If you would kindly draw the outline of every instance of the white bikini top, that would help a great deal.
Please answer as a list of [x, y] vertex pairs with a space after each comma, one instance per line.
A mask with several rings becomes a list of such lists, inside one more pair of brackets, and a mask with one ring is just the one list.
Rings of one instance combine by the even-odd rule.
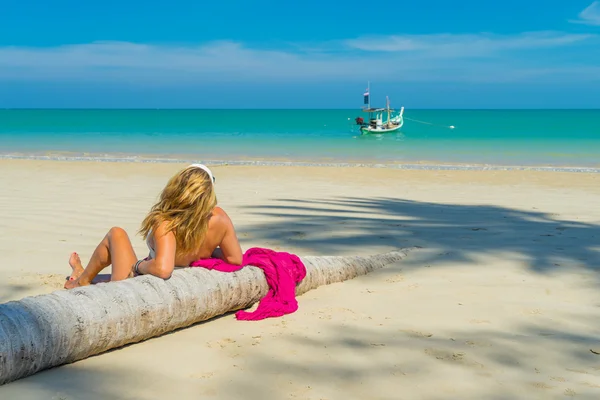
[[155, 259], [156, 255], [154, 248], [151, 245], [152, 229], [150, 229], [147, 236], [146, 241], [147, 246], [149, 249], [149, 256], [151, 259]]

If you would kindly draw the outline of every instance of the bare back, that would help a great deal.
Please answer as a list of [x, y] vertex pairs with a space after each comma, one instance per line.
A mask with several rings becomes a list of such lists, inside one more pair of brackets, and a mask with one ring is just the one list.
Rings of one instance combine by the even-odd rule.
[[[225, 261], [236, 264], [241, 263], [241, 249], [231, 220], [225, 211], [219, 207], [215, 207], [213, 211], [208, 224], [206, 236], [203, 243], [196, 251], [186, 254], [177, 254], [175, 260], [175, 265], [183, 267], [188, 266], [193, 262], [197, 260], [210, 258], [214, 256], [215, 250], [220, 249], [219, 256], [226, 257]], [[147, 243], [151, 250], [155, 249], [156, 240], [153, 233], [148, 239]]]

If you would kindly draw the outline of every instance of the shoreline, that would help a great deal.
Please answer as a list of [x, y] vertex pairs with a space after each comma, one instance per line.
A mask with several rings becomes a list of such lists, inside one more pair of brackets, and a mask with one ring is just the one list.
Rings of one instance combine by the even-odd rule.
[[60, 161], [65, 162], [88, 162], [121, 163], [171, 164], [202, 163], [213, 166], [266, 166], [301, 167], [366, 168], [378, 168], [402, 170], [477, 171], [530, 171], [553, 172], [600, 173], [600, 167], [552, 165], [515, 165], [493, 164], [463, 163], [440, 162], [430, 161], [402, 163], [356, 162], [293, 161], [273, 160], [237, 160], [190, 158], [169, 158], [138, 156], [88, 156], [66, 155], [28, 155], [0, 154], [0, 160]]

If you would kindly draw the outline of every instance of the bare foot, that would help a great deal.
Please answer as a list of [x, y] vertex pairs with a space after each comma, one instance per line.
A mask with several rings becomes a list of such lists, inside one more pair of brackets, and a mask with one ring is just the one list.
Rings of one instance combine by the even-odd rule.
[[72, 273], [68, 279], [68, 281], [74, 281], [78, 279], [84, 271], [79, 255], [75, 252], [73, 253], [72, 253], [69, 260], [69, 264], [73, 270]]
[[73, 279], [75, 280], [67, 280], [64, 285], [64, 288], [67, 289], [72, 289], [81, 286], [78, 279]]
[[79, 287], [88, 286], [89, 284], [83, 284], [79, 278], [76, 279], [72, 280], [67, 280], [65, 283], [64, 288], [67, 289], [71, 289]]

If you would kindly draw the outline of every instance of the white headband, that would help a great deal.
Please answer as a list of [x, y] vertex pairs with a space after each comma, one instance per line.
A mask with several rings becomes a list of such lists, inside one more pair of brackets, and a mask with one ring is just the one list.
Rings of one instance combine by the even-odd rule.
[[202, 164], [191, 164], [188, 168], [190, 167], [194, 167], [199, 168], [207, 172], [213, 184], [215, 183], [215, 179], [210, 169], [206, 166]]

